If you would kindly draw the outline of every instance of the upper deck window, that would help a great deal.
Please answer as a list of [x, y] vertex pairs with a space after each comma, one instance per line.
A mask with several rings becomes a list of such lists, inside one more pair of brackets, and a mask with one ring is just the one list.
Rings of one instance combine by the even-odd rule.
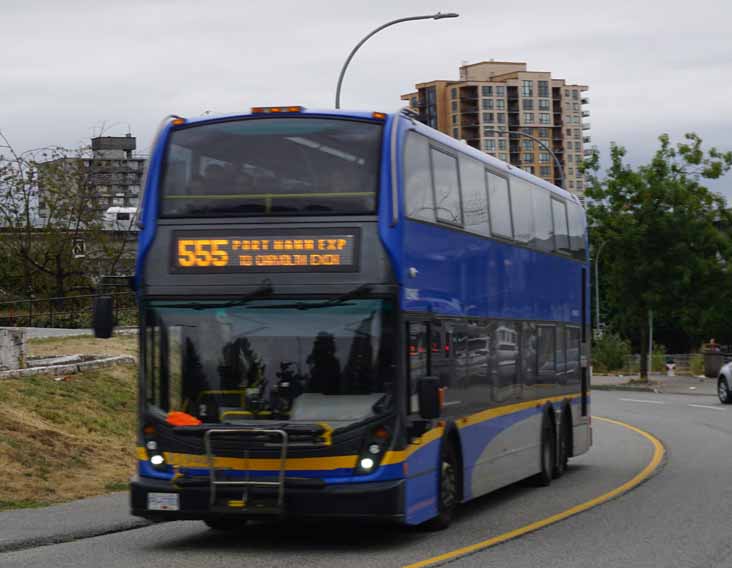
[[170, 137], [162, 180], [161, 215], [167, 217], [250, 216], [364, 214], [375, 214], [382, 126], [369, 122], [339, 119], [282, 117], [238, 120], [203, 124], [174, 131]]

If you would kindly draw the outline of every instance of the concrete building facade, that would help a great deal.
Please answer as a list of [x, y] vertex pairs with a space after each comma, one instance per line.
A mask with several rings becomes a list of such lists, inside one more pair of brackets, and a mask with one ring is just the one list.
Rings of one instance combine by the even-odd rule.
[[[585, 146], [591, 142], [589, 132], [590, 124], [583, 119], [589, 117], [587, 85], [569, 84], [563, 79], [553, 78], [550, 72], [528, 71], [526, 63], [514, 62], [485, 61], [461, 66], [459, 72], [459, 80], [435, 80], [417, 84], [416, 91], [401, 96], [419, 113], [421, 121], [472, 146], [575, 193], [584, 201], [584, 179], [578, 168], [585, 156]], [[565, 179], [560, 179], [560, 174], [551, 153], [527, 136], [521, 136], [518, 132], [532, 136], [550, 148], [561, 164]]]

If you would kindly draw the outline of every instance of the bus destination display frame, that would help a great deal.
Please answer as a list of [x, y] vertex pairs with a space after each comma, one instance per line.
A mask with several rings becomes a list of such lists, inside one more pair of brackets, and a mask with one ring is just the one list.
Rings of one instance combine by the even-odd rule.
[[356, 227], [268, 229], [219, 229], [205, 230], [197, 229], [173, 231], [171, 237], [169, 268], [170, 273], [185, 274], [294, 272], [299, 273], [358, 272], [360, 264], [359, 260], [361, 241], [360, 229]]

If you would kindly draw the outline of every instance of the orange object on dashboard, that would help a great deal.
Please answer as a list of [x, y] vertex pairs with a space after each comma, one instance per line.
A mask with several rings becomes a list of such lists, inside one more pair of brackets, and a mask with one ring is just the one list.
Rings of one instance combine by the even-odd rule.
[[194, 426], [201, 425], [202, 421], [184, 412], [176, 411], [170, 411], [167, 416], [167, 422], [174, 426]]

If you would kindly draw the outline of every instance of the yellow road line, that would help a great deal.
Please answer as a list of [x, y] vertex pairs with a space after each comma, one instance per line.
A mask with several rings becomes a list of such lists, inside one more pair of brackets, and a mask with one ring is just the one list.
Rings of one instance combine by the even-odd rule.
[[654, 446], [654, 453], [652, 459], [640, 472], [627, 482], [604, 494], [551, 516], [535, 522], [480, 542], [414, 563], [403, 566], [402, 568], [421, 568], [433, 565], [483, 550], [555, 523], [599, 505], [612, 499], [634, 488], [651, 476], [657, 469], [661, 463], [665, 454], [665, 449], [662, 443], [654, 436], [638, 428], [620, 421], [599, 417], [592, 418], [624, 427], [646, 438]]

